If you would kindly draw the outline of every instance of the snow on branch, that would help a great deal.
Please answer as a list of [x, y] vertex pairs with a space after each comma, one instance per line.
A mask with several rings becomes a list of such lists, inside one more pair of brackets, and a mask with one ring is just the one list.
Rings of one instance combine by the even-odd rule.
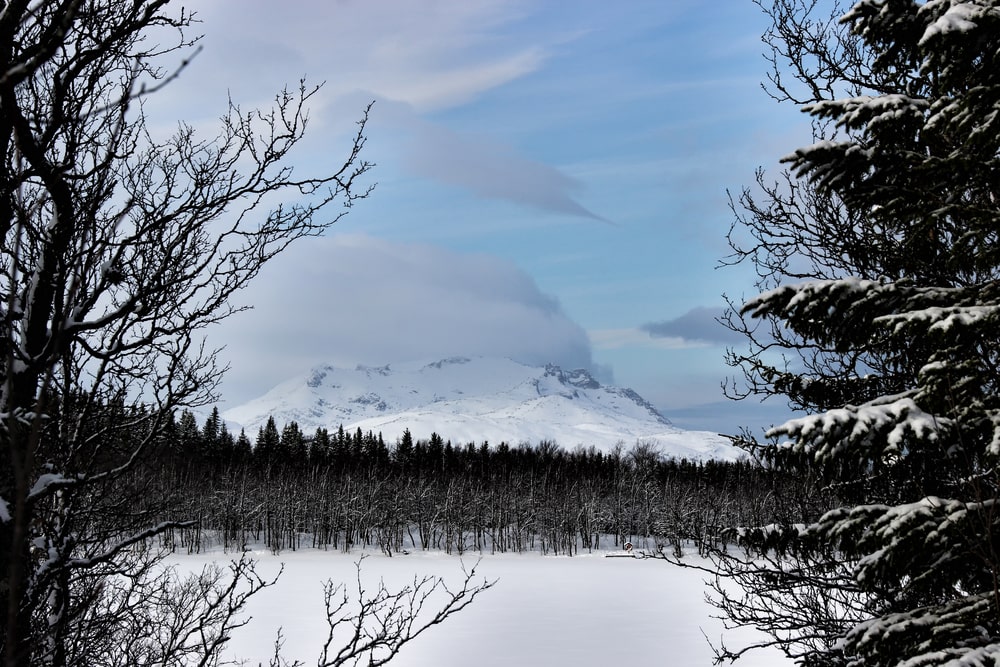
[[[820, 342], [833, 341], [847, 341], [848, 347], [872, 334], [871, 322], [876, 315], [896, 311], [906, 295], [897, 284], [889, 284], [853, 277], [833, 280], [817, 280], [779, 287], [762, 293], [745, 304], [740, 312], [758, 318], [777, 317], [799, 334]], [[836, 327], [829, 326], [832, 319], [841, 323]]]
[[[930, 665], [946, 665], [953, 667], [993, 664], [1000, 651], [1000, 646], [988, 643], [985, 633], [977, 633], [978, 620], [991, 614], [991, 595], [983, 594], [954, 600], [947, 603], [879, 616], [858, 624], [842, 639], [841, 648], [850, 653], [882, 657], [888, 661], [879, 663], [911, 667]], [[900, 656], [915, 656], [907, 660], [899, 661]]]
[[30, 490], [28, 496], [28, 500], [32, 500], [47, 493], [53, 489], [73, 484], [76, 480], [69, 478], [57, 473], [44, 473], [39, 476]]
[[881, 284], [870, 280], [851, 277], [837, 280], [815, 280], [792, 285], [785, 285], [762, 293], [744, 304], [742, 311], [757, 317], [771, 313], [780, 312], [786, 315], [794, 315], [815, 305], [819, 296], [825, 297], [824, 301], [834, 295], [839, 300], [854, 298], [880, 288]]
[[881, 397], [859, 406], [851, 405], [821, 413], [791, 420], [768, 431], [766, 435], [773, 438], [784, 436], [792, 439], [783, 446], [794, 451], [810, 453], [815, 461], [819, 463], [853, 453], [863, 458], [879, 459], [903, 453], [909, 440], [935, 441], [950, 425], [950, 421], [927, 413], [920, 409], [909, 395]]
[[[894, 127], [901, 121], [908, 119], [921, 121], [930, 107], [930, 103], [927, 99], [916, 98], [903, 94], [885, 94], [876, 96], [866, 95], [843, 99], [822, 101], [805, 107], [802, 110], [818, 117], [835, 118], [837, 126], [848, 129], [864, 129], [869, 132], [874, 132], [886, 125]], [[825, 141], [797, 150], [788, 161], [806, 158], [813, 149], [827, 149], [832, 142]], [[844, 142], [844, 147], [855, 142]]]
[[875, 321], [888, 324], [898, 333], [917, 324], [926, 331], [934, 331], [947, 332], [956, 327], [968, 327], [986, 324], [995, 325], [1000, 315], [1000, 305], [970, 305], [945, 307], [934, 306], [912, 311], [891, 314], [878, 317]]
[[984, 6], [978, 3], [960, 2], [953, 0], [929, 0], [920, 8], [919, 13], [926, 15], [938, 14], [945, 7], [944, 11], [927, 27], [919, 41], [919, 45], [923, 47], [933, 40], [942, 36], [957, 33], [966, 33], [975, 30], [984, 19], [991, 15], [995, 18], [1000, 18], [1000, 9]]
[[962, 548], [969, 534], [974, 534], [990, 522], [997, 505], [997, 501], [971, 502], [929, 496], [915, 502], [892, 506], [873, 504], [838, 509], [828, 512], [806, 532], [810, 534], [822, 534], [833, 540], [844, 552], [859, 555], [854, 575], [860, 584], [878, 587], [881, 582], [893, 579], [899, 571], [907, 572], [907, 585], [912, 591], [940, 584], [943, 571], [950, 573], [949, 578], [958, 582], [971, 570], [966, 563], [971, 550]]

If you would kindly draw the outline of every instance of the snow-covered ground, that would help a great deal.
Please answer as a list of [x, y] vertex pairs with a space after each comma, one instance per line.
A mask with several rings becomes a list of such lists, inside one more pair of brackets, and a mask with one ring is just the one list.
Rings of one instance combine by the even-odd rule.
[[[576, 667], [608, 667], [614, 665], [711, 665], [712, 654], [705, 637], [719, 640], [722, 623], [711, 617], [714, 611], [704, 600], [705, 588], [701, 573], [657, 561], [628, 558], [608, 558], [603, 554], [557, 557], [534, 554], [483, 555], [476, 572], [499, 582], [470, 606], [404, 647], [393, 666], [478, 667], [565, 665]], [[323, 617], [322, 581], [355, 581], [355, 564], [361, 554], [305, 550], [274, 555], [259, 553], [258, 573], [275, 573], [283, 562], [286, 568], [277, 586], [260, 593], [251, 603], [252, 623], [234, 634], [231, 654], [248, 660], [248, 664], [267, 663], [278, 627], [283, 629], [286, 657], [302, 660], [307, 666], [315, 663], [326, 629]], [[439, 576], [456, 583], [462, 580], [462, 561], [456, 556], [423, 552], [391, 557], [371, 552], [363, 562], [363, 579], [371, 585], [383, 578], [389, 588], [399, 588], [412, 581], [414, 574]], [[739, 663], [751, 667], [791, 664], [776, 653], [757, 652]], [[204, 562], [227, 559], [219, 553], [175, 558], [182, 568], [199, 569]], [[726, 646], [737, 647], [747, 634], [727, 633]], [[474, 565], [478, 556], [466, 555], [465, 566]]]

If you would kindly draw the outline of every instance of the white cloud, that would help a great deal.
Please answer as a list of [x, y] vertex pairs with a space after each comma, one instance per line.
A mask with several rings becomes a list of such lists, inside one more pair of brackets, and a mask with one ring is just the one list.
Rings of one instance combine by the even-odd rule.
[[244, 298], [257, 308], [233, 317], [210, 334], [210, 344], [228, 346], [223, 356], [233, 364], [222, 392], [231, 405], [260, 394], [276, 384], [318, 363], [378, 364], [421, 359], [432, 360], [455, 355], [507, 356], [527, 363], [555, 363], [568, 367], [592, 367], [590, 347], [585, 331], [563, 313], [557, 301], [541, 292], [531, 278], [511, 263], [484, 254], [460, 254], [436, 247], [395, 243], [355, 234], [303, 240], [274, 261]]
[[696, 340], [688, 340], [682, 337], [654, 337], [645, 331], [633, 328], [623, 328], [619, 329], [601, 329], [588, 331], [588, 335], [593, 347], [600, 350], [612, 350], [628, 348], [638, 348], [674, 350], [709, 347], [708, 343]]
[[273, 106], [273, 95], [285, 85], [294, 87], [303, 75], [309, 85], [324, 84], [319, 94], [310, 100], [308, 146], [298, 149], [297, 164], [323, 163], [325, 155], [356, 130], [354, 125], [368, 101], [376, 100], [368, 135], [397, 138], [375, 161], [390, 168], [394, 162], [412, 175], [462, 188], [482, 198], [504, 200], [533, 209], [600, 220], [605, 219], [581, 205], [573, 196], [582, 185], [558, 168], [533, 159], [488, 136], [496, 128], [480, 127], [476, 134], [455, 131], [429, 119], [429, 113], [464, 106], [488, 92], [534, 72], [545, 65], [553, 43], [568, 39], [563, 35], [539, 35], [522, 29], [529, 14], [530, 3], [495, 0], [428, 0], [418, 3], [400, 0], [274, 3], [266, 0], [218, 0], [198, 7], [204, 49], [164, 97], [158, 97], [155, 116], [172, 131], [175, 117], [182, 117], [199, 127], [211, 128], [230, 97], [244, 108]]
[[640, 329], [655, 339], [663, 339], [670, 340], [679, 338], [684, 340], [717, 345], [747, 342], [745, 336], [732, 330], [724, 325], [726, 308], [720, 307], [712, 307], [698, 306], [673, 319], [642, 324]]
[[536, 70], [545, 59], [544, 49], [505, 38], [505, 28], [525, 17], [523, 3], [495, 0], [424, 0], [418, 3], [407, 0], [375, 0], [330, 2], [317, 0], [298, 0], [293, 3], [276, 3], [270, 0], [217, 0], [197, 7], [206, 37], [203, 59], [209, 61], [210, 71], [202, 74], [214, 90], [249, 88], [259, 92], [262, 86], [274, 86], [306, 74], [312, 81], [328, 81], [328, 93], [339, 95], [363, 90], [388, 99], [404, 102], [421, 111], [439, 110], [467, 102], [486, 91]]
[[466, 189], [483, 198], [503, 200], [544, 211], [582, 217], [604, 222], [609, 221], [585, 208], [573, 198], [572, 193], [582, 188], [582, 184], [554, 167], [532, 160], [497, 142], [480, 137], [457, 133], [441, 126], [415, 121], [411, 125], [413, 131], [404, 156], [404, 164], [413, 174]]

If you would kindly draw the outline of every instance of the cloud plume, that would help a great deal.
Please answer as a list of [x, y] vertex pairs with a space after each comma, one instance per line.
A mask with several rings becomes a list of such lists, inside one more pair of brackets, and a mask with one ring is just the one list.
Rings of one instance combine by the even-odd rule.
[[583, 188], [581, 184], [558, 169], [522, 156], [509, 147], [483, 138], [460, 134], [439, 126], [422, 123], [416, 125], [403, 162], [408, 170], [417, 175], [464, 188], [483, 198], [502, 200], [548, 212], [582, 217], [606, 223], [611, 222], [581, 205], [573, 196]]
[[359, 235], [341, 235], [307, 240], [289, 249], [245, 298], [258, 308], [231, 318], [212, 334], [211, 343], [227, 343], [225, 355], [232, 365], [223, 394], [231, 402], [259, 395], [275, 384], [320, 362], [375, 365], [410, 360], [432, 360], [455, 355], [503, 356], [531, 364], [555, 363], [568, 367], [592, 368], [590, 343], [583, 329], [567, 317], [556, 300], [540, 291], [531, 277], [510, 263], [485, 254], [462, 254], [431, 246], [395, 243]]
[[690, 342], [698, 341], [711, 344], [728, 344], [735, 343], [745, 340], [741, 335], [728, 329], [718, 322], [724, 312], [724, 308], [718, 307], [696, 307], [673, 319], [643, 324], [639, 328], [655, 338], [675, 338]]

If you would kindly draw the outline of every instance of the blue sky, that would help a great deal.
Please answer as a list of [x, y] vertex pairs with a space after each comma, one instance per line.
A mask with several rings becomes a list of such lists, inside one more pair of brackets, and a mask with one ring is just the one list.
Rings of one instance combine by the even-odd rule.
[[719, 268], [731, 219], [725, 193], [751, 183], [755, 167], [776, 168], [777, 158], [809, 140], [804, 115], [773, 103], [758, 86], [766, 69], [760, 39], [765, 20], [751, 0], [733, 2], [544, 0], [368, 0], [312, 1], [216, 0], [199, 9], [204, 48], [181, 78], [152, 102], [156, 119], [183, 118], [208, 131], [230, 96], [244, 107], [266, 105], [283, 83], [326, 82], [311, 111], [310, 133], [294, 160], [300, 170], [334, 167], [366, 102], [374, 99], [366, 158], [376, 163], [376, 190], [323, 238], [304, 241], [273, 263], [244, 298], [256, 309], [233, 318], [212, 334], [233, 365], [223, 389], [227, 405], [237, 404], [318, 363], [375, 364], [467, 354], [497, 354], [529, 362], [588, 367], [606, 381], [633, 388], [681, 426], [733, 432], [741, 423], [757, 427], [778, 419], [776, 410], [724, 402], [719, 384], [730, 371], [722, 361], [725, 345], [741, 344], [711, 322], [723, 304], [722, 294], [751, 296], [751, 271]]

